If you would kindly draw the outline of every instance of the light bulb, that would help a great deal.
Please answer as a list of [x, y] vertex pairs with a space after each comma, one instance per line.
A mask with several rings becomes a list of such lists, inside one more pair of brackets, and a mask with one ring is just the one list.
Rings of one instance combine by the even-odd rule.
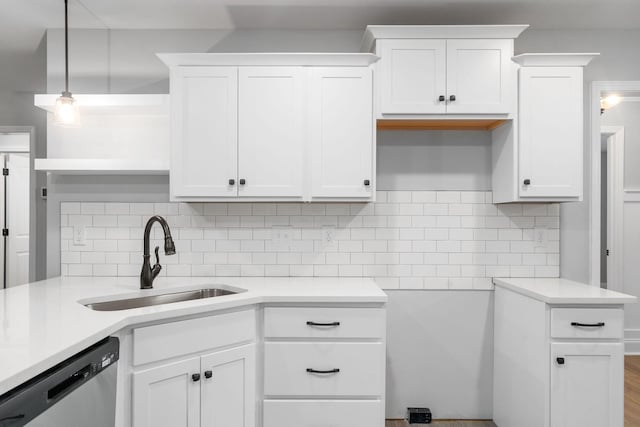
[[622, 97], [618, 95], [614, 94], [607, 96], [603, 98], [601, 98], [601, 109], [606, 110], [616, 106], [617, 105], [622, 101]]
[[70, 93], [63, 93], [63, 95], [56, 100], [55, 118], [58, 123], [62, 125], [71, 126], [77, 123], [78, 119], [77, 108], [75, 100]]

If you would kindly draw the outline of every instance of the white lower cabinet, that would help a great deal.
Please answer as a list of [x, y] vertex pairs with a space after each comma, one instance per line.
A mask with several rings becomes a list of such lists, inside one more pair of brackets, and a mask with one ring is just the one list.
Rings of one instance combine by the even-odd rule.
[[383, 403], [378, 400], [357, 400], [351, 401], [329, 400], [309, 400], [305, 401], [295, 400], [265, 400], [264, 405], [264, 420], [263, 427], [369, 427], [381, 425], [379, 408]]
[[498, 427], [624, 427], [624, 382], [623, 307], [619, 305], [552, 305], [501, 287], [495, 288], [494, 347], [494, 420]]
[[623, 344], [619, 343], [551, 343], [552, 358], [551, 371], [551, 392], [550, 401], [551, 427], [582, 427], [587, 425], [600, 426], [623, 426], [624, 402], [622, 384], [624, 375]]
[[383, 427], [385, 422], [384, 401], [385, 396], [386, 332], [386, 314], [384, 306], [370, 307], [266, 307], [264, 311], [264, 381], [263, 427]]
[[133, 427], [156, 427], [160, 426], [183, 427], [200, 427], [200, 399], [201, 391], [200, 384], [192, 380], [192, 375], [200, 372], [200, 357], [194, 357], [138, 372], [133, 374], [133, 393], [132, 397], [133, 411]]
[[133, 373], [133, 427], [157, 427], [161, 426], [174, 427], [255, 427], [255, 345], [248, 345], [240, 347], [186, 359]]

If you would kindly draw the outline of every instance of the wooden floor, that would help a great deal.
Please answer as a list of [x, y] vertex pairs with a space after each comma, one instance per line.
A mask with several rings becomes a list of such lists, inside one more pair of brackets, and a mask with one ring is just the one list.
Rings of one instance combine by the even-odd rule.
[[635, 427], [640, 426], [640, 356], [625, 356], [625, 427]]
[[[640, 427], [640, 356], [625, 356], [625, 427]], [[441, 427], [495, 427], [494, 423], [490, 421], [435, 421], [429, 425]], [[403, 420], [387, 420], [386, 427], [406, 427], [410, 425]]]

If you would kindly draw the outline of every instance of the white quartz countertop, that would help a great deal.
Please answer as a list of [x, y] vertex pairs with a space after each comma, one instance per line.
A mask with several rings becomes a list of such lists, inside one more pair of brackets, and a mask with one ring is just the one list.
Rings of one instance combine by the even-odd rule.
[[[6, 392], [100, 340], [124, 328], [141, 323], [197, 314], [243, 306], [265, 303], [385, 303], [388, 298], [372, 279], [362, 278], [175, 278], [156, 278], [153, 290], [140, 291], [138, 278], [59, 277], [0, 291], [0, 395]], [[94, 311], [83, 306], [79, 301], [85, 303], [187, 290], [222, 285], [240, 288], [247, 291], [233, 295], [119, 311], [106, 312]]]
[[613, 304], [617, 305], [637, 302], [637, 297], [592, 286], [582, 283], [560, 278], [493, 278], [494, 286], [502, 287], [543, 302], [550, 304], [569, 304], [592, 305]]

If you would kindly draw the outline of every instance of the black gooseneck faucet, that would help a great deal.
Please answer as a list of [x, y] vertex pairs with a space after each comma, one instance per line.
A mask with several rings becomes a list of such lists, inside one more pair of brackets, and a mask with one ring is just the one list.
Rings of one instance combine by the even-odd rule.
[[165, 241], [164, 248], [165, 255], [173, 255], [176, 253], [175, 249], [175, 245], [172, 238], [169, 226], [165, 219], [158, 215], [151, 217], [146, 224], [144, 232], [144, 245], [143, 264], [140, 279], [140, 289], [153, 289], [153, 281], [161, 271], [162, 267], [159, 262], [159, 247], [155, 247], [155, 254], [156, 262], [152, 268], [150, 262], [150, 234], [153, 224], [156, 222], [160, 223], [163, 229]]

